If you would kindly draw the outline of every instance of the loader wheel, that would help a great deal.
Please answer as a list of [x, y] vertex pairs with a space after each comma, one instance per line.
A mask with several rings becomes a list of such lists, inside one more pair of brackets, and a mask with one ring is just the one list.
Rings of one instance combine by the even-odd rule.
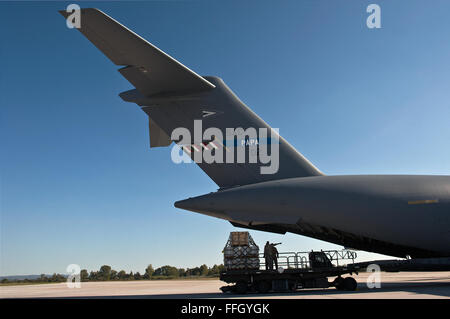
[[256, 287], [258, 292], [263, 294], [268, 293], [271, 288], [271, 286], [270, 282], [266, 281], [263, 280], [258, 282]]
[[336, 289], [339, 290], [344, 290], [343, 284], [344, 280], [342, 277], [337, 277], [334, 281], [333, 283]]
[[291, 292], [295, 292], [297, 289], [297, 285], [298, 287], [297, 281], [289, 281], [288, 284], [288, 288]]
[[246, 281], [240, 280], [242, 281], [238, 281], [235, 286], [235, 292], [238, 294], [244, 294], [248, 291], [247, 290], [248, 285]]
[[349, 291], [355, 291], [357, 288], [357, 284], [356, 280], [352, 277], [346, 277], [343, 281], [342, 285], [344, 290]]

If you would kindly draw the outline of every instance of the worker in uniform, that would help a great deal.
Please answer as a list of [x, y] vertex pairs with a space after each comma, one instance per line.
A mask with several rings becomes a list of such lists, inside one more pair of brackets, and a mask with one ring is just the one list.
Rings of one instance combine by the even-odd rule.
[[267, 241], [264, 248], [264, 252], [265, 264], [266, 270], [273, 270], [273, 246]]
[[279, 244], [271, 244], [270, 247], [271, 245], [272, 253], [272, 259], [275, 264], [275, 269], [278, 270], [278, 260], [277, 260], [279, 256], [279, 254], [277, 248], [275, 246]]

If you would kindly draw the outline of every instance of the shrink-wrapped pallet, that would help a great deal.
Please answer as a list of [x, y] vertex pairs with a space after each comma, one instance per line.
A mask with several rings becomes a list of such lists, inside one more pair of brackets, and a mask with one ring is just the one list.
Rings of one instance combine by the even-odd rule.
[[224, 254], [224, 266], [229, 270], [257, 269], [259, 269], [260, 264], [259, 259], [259, 247], [257, 246], [248, 232], [231, 232], [226, 245], [223, 252]]

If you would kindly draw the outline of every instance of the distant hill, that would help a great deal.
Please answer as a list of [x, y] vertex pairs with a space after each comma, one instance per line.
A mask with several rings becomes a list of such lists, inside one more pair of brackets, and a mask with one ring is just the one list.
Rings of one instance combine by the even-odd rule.
[[[0, 276], [0, 281], [4, 279], [15, 281], [13, 280], [21, 280], [30, 279], [32, 280], [37, 279], [41, 277], [41, 275], [13, 275], [11, 276]], [[46, 277], [50, 277], [53, 275], [51, 274], [45, 274]], [[63, 276], [65, 276], [64, 274]]]

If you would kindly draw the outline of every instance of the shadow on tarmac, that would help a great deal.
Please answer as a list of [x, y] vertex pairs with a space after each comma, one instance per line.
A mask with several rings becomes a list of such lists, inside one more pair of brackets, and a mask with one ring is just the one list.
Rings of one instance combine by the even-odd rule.
[[439, 283], [433, 282], [413, 282], [409, 283], [401, 282], [390, 282], [388, 283], [382, 283], [381, 288], [369, 289], [365, 283], [359, 283], [356, 291], [339, 291], [333, 288], [323, 289], [309, 289], [299, 290], [295, 292], [269, 293], [265, 294], [251, 293], [243, 295], [228, 293], [203, 293], [181, 294], [158, 294], [111, 296], [68, 297], [66, 298], [54, 298], [57, 299], [202, 299], [217, 298], [221, 299], [240, 298], [260, 298], [271, 297], [278, 298], [289, 297], [293, 298], [305, 296], [312, 296], [323, 297], [337, 295], [345, 295], [343, 298], [351, 299], [362, 294], [374, 294], [368, 298], [386, 298], [382, 296], [376, 296], [374, 293], [404, 292], [425, 295], [450, 297], [450, 282]]

